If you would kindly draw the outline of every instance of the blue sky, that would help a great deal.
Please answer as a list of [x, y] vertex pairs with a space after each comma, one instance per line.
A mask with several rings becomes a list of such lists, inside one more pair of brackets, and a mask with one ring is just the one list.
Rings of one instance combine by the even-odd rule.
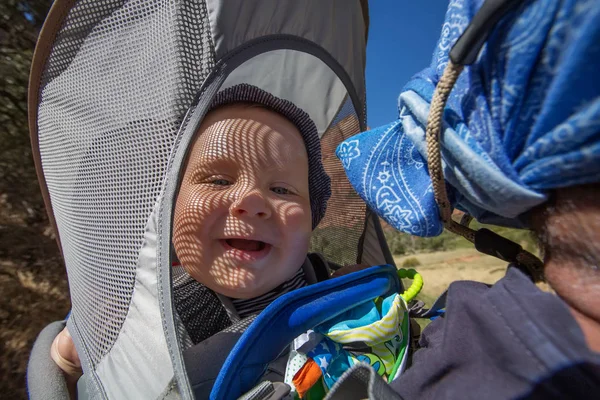
[[366, 81], [367, 87], [367, 124], [373, 128], [391, 122], [397, 118], [397, 98], [401, 89], [411, 76], [428, 66], [440, 32], [448, 2], [444, 0], [370, 0], [369, 4], [370, 16], [370, 26], [367, 53]]

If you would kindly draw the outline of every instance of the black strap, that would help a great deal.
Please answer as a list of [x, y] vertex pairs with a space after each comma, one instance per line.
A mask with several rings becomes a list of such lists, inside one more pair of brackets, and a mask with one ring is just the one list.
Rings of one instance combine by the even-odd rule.
[[309, 253], [308, 257], [314, 269], [316, 277], [318, 282], [321, 282], [329, 279], [331, 275], [331, 270], [329, 264], [321, 254], [317, 253]]
[[246, 329], [257, 316], [251, 316], [236, 323], [222, 331], [185, 350], [183, 353], [184, 362], [192, 390], [196, 399], [205, 399], [209, 398], [211, 391], [221, 369], [227, 357]]
[[241, 396], [238, 400], [273, 400], [292, 399], [289, 395], [291, 391], [291, 387], [283, 382], [277, 382], [263, 381], [257, 385], [247, 393]]
[[342, 374], [342, 375], [327, 395], [327, 399], [332, 400], [361, 399], [401, 400], [400, 395], [393, 390], [375, 371], [370, 365], [363, 363], [358, 363]]
[[440, 310], [446, 307], [447, 289], [435, 300], [431, 308], [427, 309], [423, 307], [424, 305], [422, 302], [416, 303], [417, 307], [412, 307], [409, 311], [411, 317], [418, 318], [430, 318], [434, 316], [439, 315]]
[[475, 238], [474, 243], [477, 250], [483, 253], [500, 259], [509, 262], [517, 262], [517, 257], [523, 248], [518, 244], [508, 239], [507, 239], [488, 229], [482, 228], [475, 232]]
[[267, 365], [266, 371], [263, 375], [260, 380], [262, 382], [266, 381], [275, 382], [284, 382], [285, 378], [285, 373], [289, 356], [289, 347], [276, 359]]
[[518, 5], [522, 3], [522, 0], [486, 0], [471, 21], [451, 50], [449, 56], [453, 63], [461, 65], [468, 65], [475, 62], [482, 47], [490, 34], [497, 24], [507, 13]]

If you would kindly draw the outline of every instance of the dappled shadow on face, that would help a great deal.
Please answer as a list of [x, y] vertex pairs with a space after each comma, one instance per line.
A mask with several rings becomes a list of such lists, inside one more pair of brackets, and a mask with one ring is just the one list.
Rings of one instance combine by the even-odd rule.
[[196, 280], [218, 293], [234, 298], [252, 298], [267, 292], [291, 277], [301, 266], [307, 253], [311, 231], [311, 215], [308, 179], [308, 162], [305, 144], [297, 128], [282, 116], [258, 106], [239, 104], [221, 107], [209, 113], [202, 123], [187, 160], [175, 209], [173, 231], [173, 241], [177, 255], [186, 271]]

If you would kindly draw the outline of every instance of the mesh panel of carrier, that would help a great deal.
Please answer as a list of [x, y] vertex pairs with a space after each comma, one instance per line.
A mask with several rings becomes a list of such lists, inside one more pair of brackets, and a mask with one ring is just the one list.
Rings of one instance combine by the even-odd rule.
[[351, 102], [348, 98], [331, 125], [324, 134], [321, 140], [323, 161], [324, 167], [331, 180], [331, 196], [328, 202], [325, 216], [313, 233], [311, 240], [311, 251], [318, 252], [324, 255], [327, 260], [340, 265], [353, 264], [359, 262], [359, 242], [364, 229], [366, 205], [352, 187], [347, 178], [340, 160], [336, 157], [335, 152], [337, 145], [342, 141], [360, 132], [359, 121]]
[[[230, 326], [231, 322], [225, 309], [215, 293], [200, 283], [184, 272], [175, 277], [173, 283], [173, 302], [182, 327], [191, 339], [191, 343], [185, 344], [187, 348], [193, 343], [199, 343], [204, 340]], [[179, 333], [180, 340], [184, 338], [183, 331]]]
[[79, 328], [93, 368], [110, 349], [126, 317], [135, 278], [136, 264], [146, 224], [159, 195], [167, 161], [180, 121], [215, 62], [204, 3], [188, 1], [118, 1], [97, 3], [93, 0], [83, 0], [76, 3], [60, 29], [41, 82], [38, 130], [41, 159], [68, 270], [74, 318]]

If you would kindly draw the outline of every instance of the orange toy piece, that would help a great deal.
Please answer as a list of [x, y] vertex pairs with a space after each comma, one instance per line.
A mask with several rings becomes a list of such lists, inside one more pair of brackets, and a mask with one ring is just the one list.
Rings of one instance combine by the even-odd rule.
[[308, 359], [308, 360], [301, 369], [297, 372], [292, 381], [300, 398], [303, 398], [313, 385], [318, 382], [322, 375], [322, 371], [313, 359]]

